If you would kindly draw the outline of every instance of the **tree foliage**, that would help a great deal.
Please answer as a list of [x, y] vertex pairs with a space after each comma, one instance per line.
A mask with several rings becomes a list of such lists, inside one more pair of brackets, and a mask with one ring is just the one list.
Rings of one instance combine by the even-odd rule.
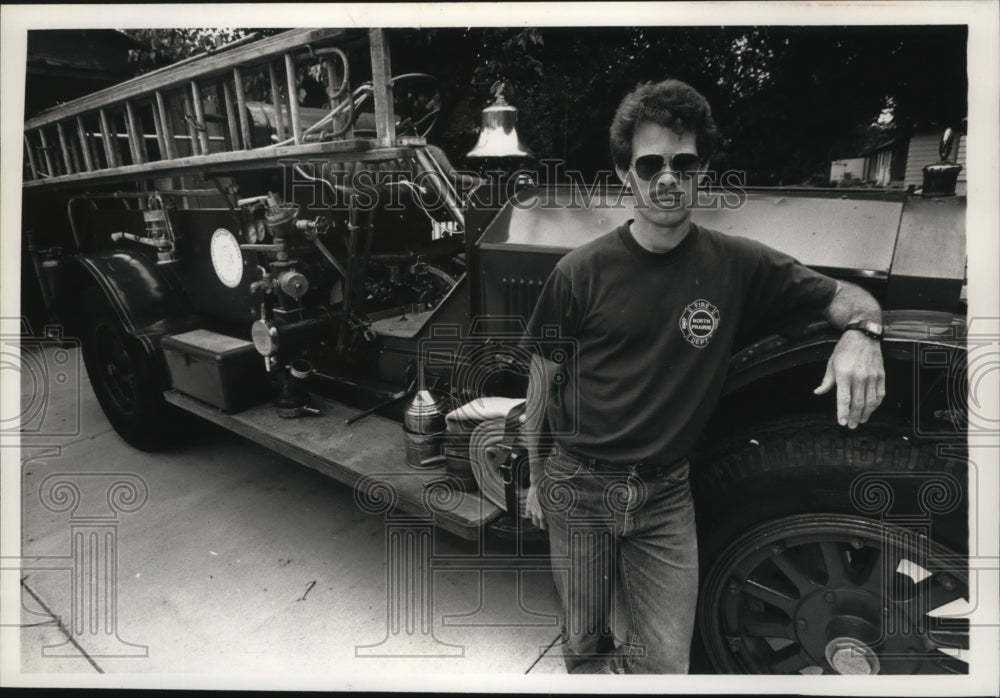
[[143, 73], [194, 56], [213, 52], [225, 45], [235, 41], [271, 35], [281, 30], [270, 29], [211, 28], [189, 28], [185, 29], [130, 29], [122, 30], [125, 34], [143, 43], [147, 48], [130, 51], [130, 60], [136, 64], [137, 73]]
[[434, 136], [454, 154], [466, 153], [474, 144], [479, 110], [491, 103], [489, 88], [499, 78], [508, 83], [507, 99], [520, 109], [518, 130], [537, 156], [563, 158], [568, 168], [592, 173], [609, 167], [607, 130], [620, 97], [641, 82], [675, 77], [694, 85], [707, 96], [726, 140], [714, 166], [744, 170], [751, 184], [796, 184], [828, 170], [831, 159], [856, 156], [865, 147], [914, 130], [959, 126], [967, 111], [966, 26], [887, 26], [881, 27], [665, 27], [503, 28], [393, 32], [393, 63], [397, 70], [415, 62], [442, 77], [450, 89], [445, 126]]

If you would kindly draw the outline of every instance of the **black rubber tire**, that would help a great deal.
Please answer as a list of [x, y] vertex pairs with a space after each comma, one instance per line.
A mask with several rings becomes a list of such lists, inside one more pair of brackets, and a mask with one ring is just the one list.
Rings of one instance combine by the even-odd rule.
[[81, 293], [72, 321], [80, 339], [83, 358], [94, 393], [107, 419], [118, 434], [130, 445], [144, 451], [160, 451], [176, 445], [182, 432], [183, 415], [162, 398], [166, 383], [165, 371], [156, 353], [150, 353], [139, 340], [126, 330], [99, 289], [90, 288]]
[[[751, 529], [767, 530], [768, 524], [788, 520], [804, 529], [823, 520], [870, 522], [923, 518], [928, 524], [934, 544], [959, 556], [968, 554], [967, 460], [961, 444], [949, 445], [916, 437], [908, 420], [880, 414], [854, 431], [838, 426], [831, 414], [782, 418], [714, 442], [710, 450], [696, 455], [691, 473], [698, 520], [702, 591], [699, 609], [698, 637], [693, 648], [692, 667], [695, 671], [732, 671], [732, 664], [722, 667], [705, 652], [713, 620], [705, 617], [708, 587], [724, 553], [732, 554], [732, 543], [743, 536], [742, 546], [749, 551], [757, 544], [745, 536]], [[879, 499], [884, 492], [861, 487], [878, 479], [888, 483], [891, 493], [888, 505]], [[931, 479], [939, 486], [935, 494], [923, 489]], [[928, 510], [928, 496], [949, 499], [932, 502]]]
[[[707, 555], [725, 545], [757, 523], [794, 514], [834, 513], [861, 514], [851, 499], [851, 485], [858, 476], [874, 472], [927, 474], [934, 473], [962, 484], [961, 500], [950, 513], [934, 516], [935, 539], [957, 552], [967, 552], [967, 530], [965, 488], [967, 465], [963, 443], [948, 444], [914, 435], [910, 421], [889, 415], [875, 417], [854, 431], [837, 425], [832, 415], [823, 414], [781, 418], [718, 441], [712, 448], [697, 455], [691, 478], [698, 509], [700, 544]], [[898, 488], [890, 515], [921, 515], [918, 491], [924, 480], [915, 476], [911, 482], [898, 477], [893, 486]]]

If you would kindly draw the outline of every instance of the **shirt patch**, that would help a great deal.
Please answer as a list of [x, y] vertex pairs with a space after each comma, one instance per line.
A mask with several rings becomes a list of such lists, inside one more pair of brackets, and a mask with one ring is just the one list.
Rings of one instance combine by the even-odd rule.
[[719, 309], [706, 300], [699, 299], [686, 306], [679, 321], [680, 329], [685, 339], [694, 346], [700, 348], [705, 347], [710, 341], [718, 326], [720, 318]]

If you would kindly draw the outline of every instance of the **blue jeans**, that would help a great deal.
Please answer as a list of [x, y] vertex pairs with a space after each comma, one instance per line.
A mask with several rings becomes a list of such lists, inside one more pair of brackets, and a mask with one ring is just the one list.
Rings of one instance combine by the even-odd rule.
[[[697, 597], [698, 565], [694, 509], [689, 484], [689, 463], [672, 468], [618, 467], [576, 457], [557, 448], [548, 458], [538, 492], [549, 535], [554, 580], [561, 600], [565, 634], [564, 657], [569, 673], [594, 673], [609, 665], [617, 672], [647, 674], [687, 673]], [[623, 625], [630, 627], [624, 643], [616, 648], [613, 627]], [[622, 601], [623, 623], [613, 623], [617, 596]]]

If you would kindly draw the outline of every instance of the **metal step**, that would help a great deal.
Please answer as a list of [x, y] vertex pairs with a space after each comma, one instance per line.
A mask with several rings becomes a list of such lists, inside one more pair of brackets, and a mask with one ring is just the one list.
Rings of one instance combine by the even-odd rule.
[[263, 405], [230, 415], [171, 389], [164, 394], [168, 402], [255, 442], [290, 459], [355, 488], [355, 501], [364, 512], [383, 513], [390, 518], [402, 515], [433, 520], [435, 525], [465, 539], [476, 540], [482, 536], [484, 527], [502, 515], [503, 511], [478, 493], [465, 493], [452, 488], [444, 482], [446, 474], [443, 468], [429, 470], [415, 469], [406, 463], [403, 429], [398, 423], [373, 415], [348, 426], [345, 421], [359, 411], [313, 394], [311, 403], [321, 411], [321, 415], [287, 419], [280, 418], [271, 404]]

